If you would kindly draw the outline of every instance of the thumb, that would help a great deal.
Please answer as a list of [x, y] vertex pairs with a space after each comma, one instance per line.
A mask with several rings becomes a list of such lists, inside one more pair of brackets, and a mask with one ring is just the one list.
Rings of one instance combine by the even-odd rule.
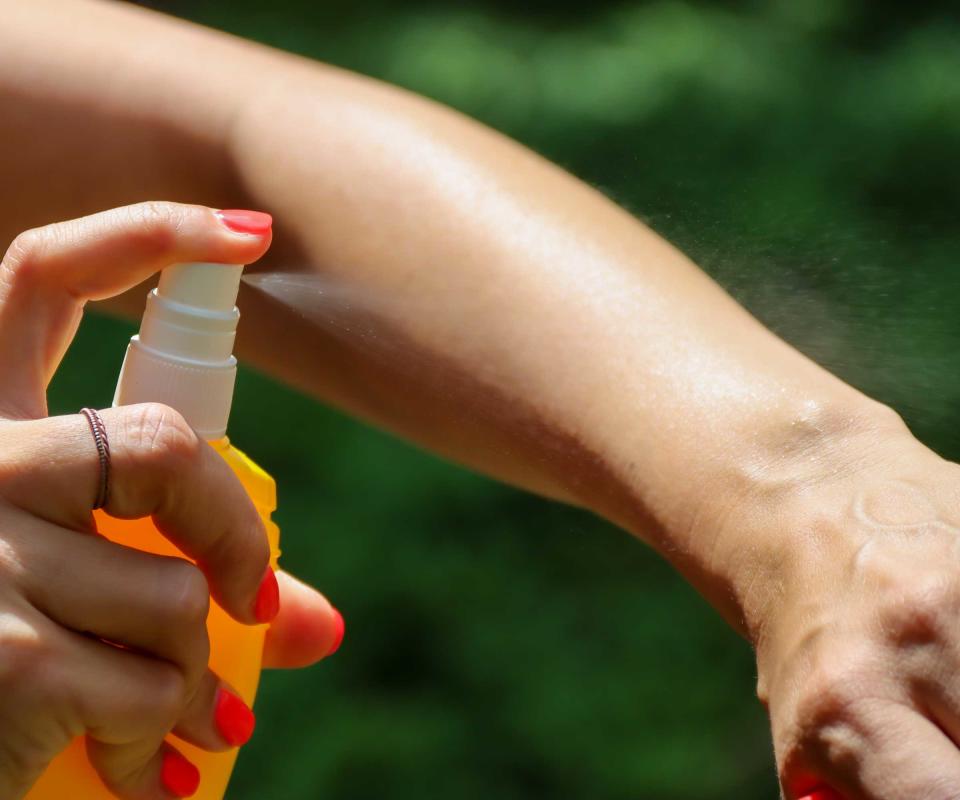
[[278, 571], [277, 576], [280, 589], [280, 612], [271, 625], [266, 638], [264, 658], [264, 666], [270, 668], [297, 668], [309, 666], [335, 653], [340, 646], [344, 635], [344, 621], [340, 613], [316, 590], [283, 571]]

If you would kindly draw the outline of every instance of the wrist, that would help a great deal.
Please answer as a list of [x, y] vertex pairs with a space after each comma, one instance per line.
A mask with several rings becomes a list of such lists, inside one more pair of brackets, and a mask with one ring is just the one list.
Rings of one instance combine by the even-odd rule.
[[836, 402], [805, 402], [791, 412], [761, 424], [752, 446], [721, 470], [722, 476], [702, 492], [704, 497], [696, 516], [701, 528], [691, 530], [691, 538], [711, 542], [710, 557], [703, 563], [707, 593], [732, 625], [757, 647], [770, 621], [784, 602], [828, 580], [831, 566], [846, 562], [861, 544], [855, 527], [840, 523], [849, 516], [857, 476], [882, 462], [889, 463], [906, 449], [922, 448], [896, 413], [888, 407], [859, 395]]

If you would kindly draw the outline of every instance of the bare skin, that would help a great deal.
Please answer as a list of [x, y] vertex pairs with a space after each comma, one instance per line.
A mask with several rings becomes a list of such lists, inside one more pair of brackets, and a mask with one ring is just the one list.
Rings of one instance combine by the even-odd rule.
[[154, 202], [33, 229], [16, 238], [0, 261], [0, 676], [0, 799], [21, 798], [58, 753], [77, 736], [85, 736], [90, 763], [117, 797], [132, 800], [169, 800], [172, 791], [163, 782], [165, 761], [184, 757], [165, 738], [171, 732], [204, 749], [216, 751], [245, 744], [252, 732], [252, 714], [247, 708], [242, 730], [216, 711], [224, 699], [242, 708], [244, 702], [208, 668], [210, 645], [205, 625], [212, 595], [235, 620], [247, 624], [271, 623], [264, 653], [269, 666], [302, 666], [328, 655], [338, 640], [336, 613], [323, 597], [286, 574], [275, 575], [269, 567], [269, 542], [260, 515], [223, 459], [195, 433], [175, 410], [153, 403], [103, 410], [101, 417], [111, 450], [110, 491], [104, 507], [114, 517], [130, 519], [152, 516], [158, 529], [196, 562], [144, 553], [99, 537], [91, 510], [99, 489], [100, 464], [87, 419], [78, 414], [48, 417], [45, 390], [75, 332], [87, 301], [116, 295], [167, 265], [185, 260], [254, 261], [270, 246], [270, 230], [254, 235], [232, 231], [210, 208]]
[[518, 145], [447, 109], [376, 82], [133, 8], [89, 0], [6, 0], [0, 39], [0, 100], [7, 116], [0, 132], [0, 172], [6, 185], [0, 241], [43, 222], [151, 197], [263, 209], [275, 214], [277, 242], [263, 269], [302, 271], [353, 300], [329, 310], [320, 299], [307, 319], [258, 291], [242, 297], [241, 356], [308, 392], [506, 481], [595, 511], [634, 533], [668, 558], [757, 649], [760, 699], [769, 706], [783, 794], [791, 800], [825, 782], [853, 800], [945, 800], [960, 795], [960, 689], [953, 677], [960, 661], [960, 587], [955, 566], [960, 471], [915, 440], [894, 412], [847, 386], [767, 331], [681, 254], [593, 190]]

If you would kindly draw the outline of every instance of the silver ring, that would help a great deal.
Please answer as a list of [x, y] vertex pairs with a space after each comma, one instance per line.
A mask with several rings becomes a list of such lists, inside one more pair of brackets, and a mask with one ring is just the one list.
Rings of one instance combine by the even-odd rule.
[[105, 426], [99, 413], [93, 408], [82, 408], [79, 413], [87, 419], [97, 447], [100, 470], [98, 489], [97, 495], [92, 510], [103, 508], [109, 503], [111, 459], [109, 444]]

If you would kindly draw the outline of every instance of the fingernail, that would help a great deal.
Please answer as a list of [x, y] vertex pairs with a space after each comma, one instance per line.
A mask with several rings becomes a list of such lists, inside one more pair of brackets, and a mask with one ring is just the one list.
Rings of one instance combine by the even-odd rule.
[[268, 233], [272, 226], [272, 215], [263, 212], [248, 210], [228, 209], [216, 211], [215, 214], [225, 226], [234, 232], [262, 236]]
[[815, 791], [799, 799], [802, 800], [843, 800], [840, 794], [829, 788], [823, 788]]
[[268, 567], [257, 593], [254, 606], [254, 617], [260, 623], [269, 623], [278, 615], [280, 603], [279, 588], [274, 571]]
[[196, 793], [199, 787], [200, 779], [200, 773], [196, 766], [194, 765], [178, 752], [173, 750], [167, 750], [163, 756], [161, 772], [161, 778], [164, 788], [178, 798], [185, 798], [190, 797]]
[[327, 657], [331, 656], [338, 651], [342, 643], [345, 632], [345, 623], [343, 617], [339, 611], [333, 608], [334, 624], [334, 639], [331, 647], [328, 652]]
[[255, 715], [242, 699], [225, 689], [220, 688], [217, 696], [214, 716], [217, 727], [224, 740], [232, 746], [237, 747], [243, 746], [249, 741], [253, 734], [255, 726]]

